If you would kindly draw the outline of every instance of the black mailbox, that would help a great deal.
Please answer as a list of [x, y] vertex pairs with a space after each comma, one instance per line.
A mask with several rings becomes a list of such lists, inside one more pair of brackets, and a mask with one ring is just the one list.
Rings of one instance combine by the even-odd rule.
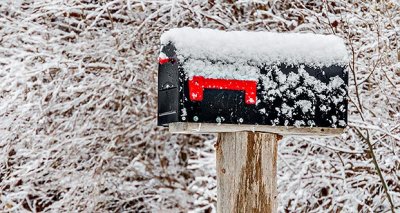
[[159, 60], [158, 83], [158, 125], [167, 126], [171, 123], [180, 122], [204, 123], [239, 124], [308, 127], [325, 127], [342, 128], [347, 125], [347, 90], [348, 74], [346, 67], [348, 58], [347, 53], [343, 40], [332, 35], [256, 32], [228, 32], [206, 29], [178, 28], [164, 33], [161, 39], [161, 50]]

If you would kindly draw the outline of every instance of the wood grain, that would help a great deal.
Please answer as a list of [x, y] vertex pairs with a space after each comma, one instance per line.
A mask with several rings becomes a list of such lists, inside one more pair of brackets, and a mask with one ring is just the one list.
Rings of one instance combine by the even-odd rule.
[[237, 213], [241, 212], [256, 213], [272, 213], [276, 212], [276, 206], [277, 186], [276, 182], [277, 158], [277, 143], [280, 136], [276, 134], [245, 132], [235, 132], [231, 133], [219, 133], [216, 146], [218, 194], [217, 209], [219, 213], [232, 212]]

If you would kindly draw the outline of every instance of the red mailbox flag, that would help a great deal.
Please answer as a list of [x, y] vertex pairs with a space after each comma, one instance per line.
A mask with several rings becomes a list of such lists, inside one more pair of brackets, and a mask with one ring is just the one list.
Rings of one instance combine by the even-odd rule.
[[195, 76], [189, 80], [189, 85], [190, 101], [203, 101], [203, 93], [204, 89], [210, 89], [231, 90], [245, 91], [245, 104], [256, 104], [256, 99], [257, 81], [247, 80], [223, 79], [205, 78], [201, 76]]
[[164, 64], [169, 62], [172, 60], [169, 58], [165, 58], [159, 57], [159, 64]]

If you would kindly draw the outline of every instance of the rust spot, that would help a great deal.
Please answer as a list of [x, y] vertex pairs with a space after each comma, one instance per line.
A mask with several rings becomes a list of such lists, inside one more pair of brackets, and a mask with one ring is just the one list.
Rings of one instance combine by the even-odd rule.
[[218, 162], [223, 162], [224, 157], [223, 154], [221, 147], [221, 144], [224, 136], [223, 133], [219, 133], [218, 136], [216, 144], [214, 145], [216, 150], [216, 157], [217, 165], [218, 167]]
[[224, 175], [226, 172], [225, 167], [224, 169], [223, 167], [221, 171]]
[[282, 135], [278, 135], [277, 133], [277, 139], [278, 141], [282, 140], [283, 136]]
[[221, 132], [220, 134], [218, 134], [217, 142], [214, 144], [216, 145], [214, 145], [217, 156], [217, 158], [220, 154], [222, 157], [222, 150], [220, 146], [221, 142], [222, 144], [223, 137]]

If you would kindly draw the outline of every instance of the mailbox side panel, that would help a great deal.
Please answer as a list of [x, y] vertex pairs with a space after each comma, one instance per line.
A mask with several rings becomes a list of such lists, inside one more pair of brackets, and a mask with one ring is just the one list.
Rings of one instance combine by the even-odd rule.
[[[236, 91], [216, 89], [204, 89], [204, 97], [202, 101], [194, 101], [190, 100], [188, 77], [181, 68], [179, 78], [182, 89], [180, 107], [182, 112], [178, 118], [182, 122], [216, 123], [237, 124], [251, 124], [281, 126], [299, 126], [334, 127], [342, 128], [347, 126], [347, 90], [348, 76], [347, 72], [343, 66], [334, 66], [319, 68], [315, 68], [302, 65], [296, 66], [291, 66], [281, 65], [275, 68], [265, 67], [260, 68], [261, 77], [258, 79], [257, 88], [257, 104], [245, 104], [245, 93], [242, 91]], [[289, 84], [289, 76], [296, 77], [295, 82]], [[282, 75], [287, 76], [282, 81]]]

